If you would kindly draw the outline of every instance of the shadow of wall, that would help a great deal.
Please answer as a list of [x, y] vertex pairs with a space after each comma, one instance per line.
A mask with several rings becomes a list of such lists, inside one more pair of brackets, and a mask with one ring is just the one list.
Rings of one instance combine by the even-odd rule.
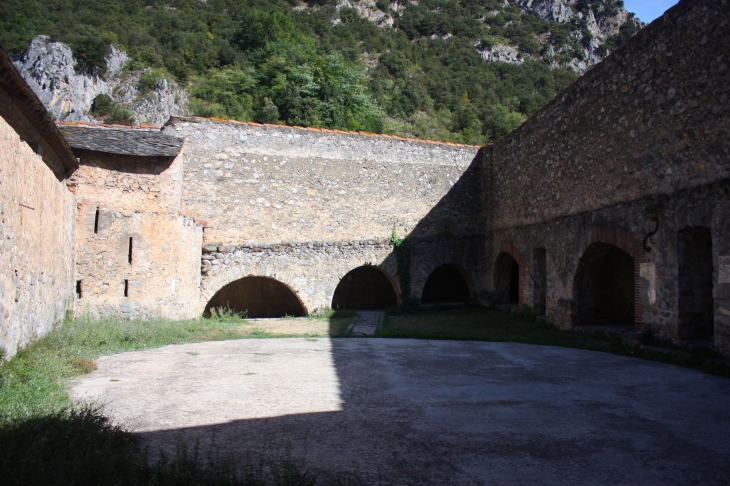
[[[460, 177], [449, 190], [417, 224], [407, 237], [404, 249], [396, 250], [387, 257], [386, 262], [389, 267], [395, 267], [399, 269], [397, 276], [401, 289], [402, 300], [421, 299], [424, 286], [430, 274], [438, 267], [445, 264], [453, 264], [463, 269], [471, 280], [467, 284], [474, 289], [475, 297], [480, 300], [486, 289], [482, 279], [484, 244], [486, 236], [486, 228], [484, 224], [483, 193], [485, 189], [483, 158], [481, 150]], [[404, 259], [409, 259], [409, 265], [401, 263]], [[404, 287], [408, 294], [403, 293]], [[405, 273], [407, 267], [409, 272]]]

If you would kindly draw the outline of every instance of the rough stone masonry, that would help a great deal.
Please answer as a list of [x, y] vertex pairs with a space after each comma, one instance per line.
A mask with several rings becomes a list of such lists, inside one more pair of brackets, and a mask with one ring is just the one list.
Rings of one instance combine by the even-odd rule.
[[[173, 118], [161, 129], [59, 124], [82, 166], [68, 182], [76, 192], [75, 275], [65, 288], [76, 287], [75, 310], [138, 317], [161, 315], [173, 318], [198, 316], [213, 304], [243, 308], [256, 300], [294, 302], [300, 315], [334, 304], [352, 308], [384, 307], [408, 300], [459, 301], [527, 306], [562, 327], [599, 326], [614, 329], [646, 329], [679, 342], [705, 343], [730, 356], [730, 199], [728, 57], [730, 50], [730, 7], [726, 0], [684, 0], [579, 79], [508, 137], [482, 148], [367, 134], [253, 124], [200, 118]], [[253, 289], [231, 303], [234, 288]]]

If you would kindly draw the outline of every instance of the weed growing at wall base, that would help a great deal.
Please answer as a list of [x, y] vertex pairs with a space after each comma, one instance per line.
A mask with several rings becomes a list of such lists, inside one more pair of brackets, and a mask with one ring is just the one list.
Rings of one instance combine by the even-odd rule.
[[393, 246], [396, 257], [399, 281], [401, 294], [404, 300], [403, 304], [407, 304], [409, 298], [411, 293], [411, 258], [412, 248], [407, 236], [402, 239], [398, 237], [394, 223], [391, 235], [387, 241]]

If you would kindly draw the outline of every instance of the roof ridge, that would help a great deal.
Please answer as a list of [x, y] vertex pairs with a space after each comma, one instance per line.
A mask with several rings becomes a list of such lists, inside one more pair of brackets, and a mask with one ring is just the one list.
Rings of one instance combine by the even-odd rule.
[[111, 128], [115, 129], [138, 130], [161, 130], [163, 126], [145, 124], [141, 124], [137, 126], [129, 125], [108, 124], [100, 123], [93, 123], [82, 121], [71, 122], [65, 121], [57, 121], [54, 123], [58, 126], [74, 126], [88, 128]]

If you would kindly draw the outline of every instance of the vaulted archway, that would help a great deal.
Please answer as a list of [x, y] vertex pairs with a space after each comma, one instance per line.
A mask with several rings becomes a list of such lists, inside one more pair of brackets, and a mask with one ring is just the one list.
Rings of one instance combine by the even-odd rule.
[[450, 303], [467, 302], [472, 300], [473, 288], [470, 277], [463, 269], [456, 265], [452, 264], [445, 264], [436, 268], [429, 276], [423, 290], [421, 300], [424, 303]]
[[635, 264], [633, 256], [613, 244], [601, 242], [595, 242], [588, 246], [580, 259], [574, 281], [574, 292], [577, 305], [576, 324], [588, 324], [633, 326], [635, 319], [635, 291], [636, 287], [635, 274]]
[[497, 303], [502, 304], [520, 304], [520, 266], [517, 260], [509, 253], [503, 251], [498, 256], [495, 262], [494, 271], [494, 285]]
[[341, 280], [335, 290], [332, 302], [332, 309], [373, 310], [384, 310], [397, 305], [397, 294], [388, 276], [377, 266], [365, 265], [349, 271]]
[[234, 281], [226, 285], [216, 292], [206, 305], [204, 315], [209, 315], [211, 308], [225, 308], [239, 314], [252, 318], [269, 318], [282, 317], [286, 315], [298, 317], [306, 315], [305, 309], [298, 297], [288, 286], [272, 278], [259, 276], [249, 276]]

